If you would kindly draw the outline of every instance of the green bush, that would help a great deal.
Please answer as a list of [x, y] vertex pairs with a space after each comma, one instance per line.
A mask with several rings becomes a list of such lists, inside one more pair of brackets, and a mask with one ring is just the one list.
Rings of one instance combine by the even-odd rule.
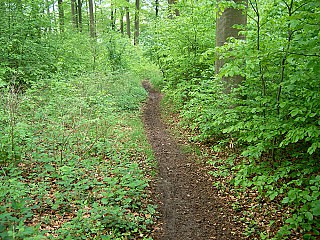
[[[153, 24], [155, 30], [148, 32], [153, 34], [149, 43], [147, 52], [159, 66], [165, 78], [164, 89], [169, 103], [174, 105], [183, 118], [181, 123], [192, 131], [192, 140], [200, 141], [210, 144], [215, 150], [220, 151], [230, 148], [241, 153], [246, 160], [245, 164], [235, 163], [234, 168], [223, 162], [220, 171], [211, 174], [225, 176], [229, 174], [235, 176], [231, 183], [236, 187], [255, 188], [261, 196], [293, 209], [289, 216], [283, 216], [284, 224], [276, 237], [281, 238], [289, 238], [291, 231], [302, 232], [307, 240], [319, 235], [318, 214], [316, 206], [319, 202], [319, 195], [314, 181], [318, 178], [319, 172], [318, 164], [320, 135], [319, 108], [319, 58], [318, 29], [314, 27], [319, 19], [319, 3], [315, 1], [263, 1], [249, 2], [248, 15], [248, 24], [242, 33], [246, 35], [246, 40], [229, 39], [228, 43], [215, 50], [214, 37], [214, 21], [212, 12], [216, 10], [214, 6], [206, 1], [201, 1], [196, 3], [179, 3], [181, 16], [171, 19], [161, 19]], [[226, 94], [223, 78], [241, 75], [244, 79], [241, 85]], [[227, 61], [218, 75], [215, 75], [214, 64], [216, 51]]]

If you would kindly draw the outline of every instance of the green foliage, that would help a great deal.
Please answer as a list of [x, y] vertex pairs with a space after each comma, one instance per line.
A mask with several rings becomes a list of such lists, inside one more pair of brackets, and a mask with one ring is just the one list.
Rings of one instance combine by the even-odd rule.
[[41, 15], [41, 11], [43, 11], [45, 6], [42, 1], [33, 1], [27, 9], [22, 1], [10, 1], [10, 3], [5, 3], [5, 1], [0, 1], [1, 7], [0, 16], [3, 20], [0, 25], [1, 36], [0, 39], [1, 48], [0, 53], [1, 68], [0, 75], [0, 85], [9, 84], [29, 84], [32, 79], [37, 79], [41, 78], [54, 70], [54, 60], [52, 52], [51, 43], [47, 40], [45, 35], [42, 35], [42, 30], [49, 28], [49, 19]]
[[[214, 41], [214, 16], [213, 11], [217, 11], [214, 6], [206, 1], [179, 3], [181, 16], [173, 19], [159, 20], [151, 25], [155, 30], [147, 32], [153, 34], [153, 37], [148, 36], [147, 52], [160, 67], [165, 78], [165, 90], [169, 103], [174, 104], [183, 118], [182, 123], [194, 133], [192, 139], [208, 143], [218, 152], [228, 148], [239, 150], [249, 163], [232, 165], [222, 162], [219, 171], [211, 173], [217, 176], [235, 175], [232, 182], [235, 186], [247, 189], [253, 188], [263, 197], [292, 208], [290, 215], [284, 217], [284, 225], [275, 237], [280, 239], [287, 238], [292, 231], [303, 232], [307, 240], [319, 235], [318, 215], [319, 193], [314, 179], [318, 178], [319, 172], [318, 163], [320, 142], [319, 69], [320, 64], [319, 51], [319, 20], [320, 4], [316, 1], [284, 1], [248, 1], [248, 24], [242, 33], [246, 36], [245, 40], [231, 39], [223, 46], [215, 50]], [[234, 76], [242, 76], [244, 80], [240, 86], [232, 89], [231, 93], [226, 94], [224, 80]], [[214, 69], [215, 52], [227, 62], [216, 76]], [[220, 5], [222, 9], [228, 6]]]
[[[64, 1], [59, 9], [55, 1], [37, 1], [22, 0], [4, 1], [0, 0], [0, 32], [0, 97], [0, 239], [149, 239], [150, 229], [155, 217], [156, 208], [148, 198], [146, 189], [154, 167], [152, 152], [145, 137], [140, 117], [140, 108], [147, 95], [141, 84], [141, 80], [150, 79], [154, 82], [162, 82], [157, 68], [143, 57], [141, 52], [130, 44], [129, 40], [118, 33], [106, 29], [105, 9], [103, 1], [96, 5], [100, 10], [96, 12], [97, 38], [90, 38], [87, 29], [88, 21], [83, 2], [82, 11], [82, 29], [74, 25], [73, 17], [80, 18], [79, 14], [72, 16], [69, 3]], [[117, 1], [117, 7], [130, 6], [126, 1]]]
[[30, 197], [30, 190], [29, 186], [25, 183], [21, 182], [21, 178], [19, 175], [21, 172], [16, 168], [12, 168], [10, 169], [12, 176], [9, 180], [3, 176], [1, 176], [0, 200], [1, 202], [0, 208], [1, 212], [0, 217], [0, 235], [1, 239], [28, 239], [28, 237], [34, 236], [34, 237], [38, 236], [38, 230], [39, 226], [27, 226], [23, 223], [31, 219], [33, 215], [33, 211], [34, 207], [29, 205], [32, 200]]
[[[6, 164], [1, 166], [0, 213], [1, 239], [43, 239], [43, 237], [63, 239], [118, 239], [147, 238], [150, 225], [154, 222], [155, 207], [147, 200], [146, 189], [148, 183], [145, 174], [152, 170], [153, 158], [144, 135], [139, 113], [140, 105], [147, 95], [140, 84], [140, 78], [129, 74], [107, 75], [93, 73], [71, 78], [62, 79], [58, 76], [53, 79], [34, 84], [15, 100], [15, 121], [11, 127], [10, 121], [2, 121], [1, 126], [4, 130], [14, 128], [15, 134], [13, 140], [21, 157], [14, 162], [5, 158], [8, 155], [1, 155]], [[1, 135], [2, 142], [11, 136]], [[12, 93], [2, 93], [10, 97]], [[4, 101], [2, 107], [9, 103]], [[4, 116], [9, 115], [3, 111]]]
[[[215, 177], [227, 179], [231, 179], [230, 182], [235, 188], [235, 196], [239, 192], [244, 195], [248, 192], [255, 193], [256, 199], [259, 204], [252, 204], [248, 210], [254, 213], [259, 206], [267, 209], [264, 214], [269, 215], [272, 210], [277, 212], [281, 209], [286, 209], [286, 215], [283, 216], [284, 223], [272, 237], [267, 239], [288, 239], [292, 233], [301, 231], [306, 239], [315, 239], [319, 234], [319, 194], [319, 165], [310, 159], [294, 162], [288, 160], [275, 163], [266, 161], [258, 163], [253, 161], [249, 162], [245, 161], [238, 163], [239, 159], [235, 159], [233, 156], [225, 160], [213, 159], [210, 163], [215, 167], [215, 171], [209, 172]], [[259, 231], [250, 223], [247, 234], [259, 233]], [[234, 204], [235, 210], [241, 211], [244, 206]], [[273, 201], [273, 208], [266, 207]], [[216, 187], [222, 187], [224, 186], [217, 182]], [[274, 220], [271, 217], [270, 224], [272, 225]], [[247, 213], [249, 217], [253, 213]], [[261, 231], [260, 237], [264, 235]], [[250, 224], [253, 228], [250, 230]]]
[[[260, 29], [259, 42], [254, 44], [257, 38], [257, 29], [250, 25], [252, 29], [247, 32], [247, 43], [244, 47], [233, 44], [234, 51], [230, 55], [237, 58], [245, 52], [251, 54], [246, 54], [246, 80], [240, 94], [245, 97], [235, 109], [236, 114], [240, 116], [238, 121], [224, 131], [228, 133], [239, 134], [239, 142], [249, 146], [243, 154], [254, 157], [258, 157], [267, 152], [274, 154], [275, 149], [280, 153], [289, 149], [295, 154], [302, 152], [317, 156], [317, 148], [319, 140], [319, 124], [317, 120], [319, 106], [315, 96], [319, 95], [319, 89], [314, 87], [318, 80], [318, 74], [316, 69], [319, 64], [319, 57], [315, 57], [314, 46], [306, 37], [314, 38], [317, 34], [313, 31], [306, 30], [300, 19], [308, 19], [306, 25], [313, 25], [314, 18], [310, 16], [310, 12], [317, 11], [312, 3], [306, 4], [295, 2], [292, 9], [285, 5], [277, 9], [278, 16], [274, 19], [275, 7], [268, 8], [268, 4], [260, 6]], [[240, 64], [239, 69], [245, 69]], [[294, 145], [299, 147], [294, 150]], [[226, 72], [230, 71], [227, 66]], [[302, 53], [307, 51], [309, 54]]]
[[[317, 31], [311, 28], [316, 23], [319, 5], [312, 1], [305, 4], [295, 1], [292, 7], [281, 2], [277, 3], [269, 2], [259, 3], [259, 23], [254, 9], [249, 9], [250, 20], [246, 30], [247, 41], [231, 39], [229, 43], [218, 49], [223, 58], [233, 60], [226, 63], [218, 76], [214, 77], [214, 70], [212, 66], [214, 58], [213, 43], [213, 26], [210, 27], [203, 22], [215, 22], [205, 14], [209, 5], [205, 5], [205, 1], [197, 5], [185, 5], [185, 9], [192, 8], [179, 18], [158, 23], [149, 51], [157, 52], [154, 58], [160, 66], [166, 79], [166, 89], [174, 103], [183, 108], [182, 113], [190, 122], [192, 129], [196, 129], [200, 139], [209, 139], [218, 134], [224, 133], [237, 139], [237, 143], [245, 147], [244, 155], [257, 158], [266, 153], [279, 153], [298, 144], [296, 155], [301, 151], [317, 157], [319, 140], [319, 105], [317, 98], [319, 91], [317, 87], [319, 58], [314, 40], [309, 40], [317, 38]], [[246, 78], [242, 86], [234, 90], [231, 95], [225, 95], [219, 79], [223, 77], [230, 77], [240, 75]]]
[[214, 37], [214, 17], [209, 7], [213, 3], [204, 1], [206, 2], [202, 4], [188, 3], [181, 3], [181, 11], [187, 11], [178, 18], [172, 19], [156, 19], [149, 25], [149, 29], [145, 32], [146, 36], [142, 35], [145, 40], [143, 43], [146, 49], [146, 54], [158, 64], [166, 80], [167, 84], [166, 88], [168, 93], [170, 92], [172, 97], [178, 94], [177, 99], [185, 101], [183, 93], [175, 92], [175, 89], [179, 88], [179, 84], [186, 85], [186, 82], [192, 82], [192, 78], [199, 78], [202, 74], [202, 70], [210, 67], [209, 62], [203, 60], [202, 54], [209, 48], [213, 47], [212, 40]]

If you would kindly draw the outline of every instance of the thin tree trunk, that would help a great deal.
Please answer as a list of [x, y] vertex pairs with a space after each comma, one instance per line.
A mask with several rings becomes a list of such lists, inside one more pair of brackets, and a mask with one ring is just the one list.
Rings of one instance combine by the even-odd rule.
[[111, 16], [110, 14], [111, 28], [113, 30], [115, 30], [115, 13], [114, 4], [115, 3], [111, 2], [111, 13], [110, 11]]
[[52, 12], [55, 13], [51, 15], [53, 15], [54, 27], [53, 29], [55, 30], [57, 26], [57, 21], [55, 11], [56, 11], [55, 6], [55, 4], [53, 4], [52, 7]]
[[59, 22], [60, 32], [64, 32], [64, 11], [63, 7], [62, 3], [63, 5], [63, 0], [58, 0], [58, 6], [59, 18]]
[[89, 11], [90, 13], [88, 2], [88, 0], [85, 0], [85, 4], [86, 14], [87, 19], [89, 19], [87, 26], [88, 28], [87, 29], [89, 33], [90, 31], [90, 18]]
[[124, 17], [124, 12], [125, 12], [123, 8], [121, 8], [120, 13], [120, 31], [123, 36], [124, 32], [124, 19], [123, 21]]
[[78, 5], [76, 1], [75, 2], [75, 17], [76, 23], [76, 27], [79, 31], [79, 24], [78, 9]]
[[93, 1], [91, 0], [89, 0], [89, 17], [90, 31], [90, 35], [92, 38], [96, 37], [95, 26], [94, 16]]
[[135, 7], [136, 5], [135, 14], [135, 24], [134, 41], [134, 45], [139, 45], [139, 37], [140, 31], [139, 27], [140, 19], [139, 21], [140, 7], [140, 0], [136, 0], [136, 2]]
[[155, 0], [155, 9], [156, 17], [160, 16], [159, 15], [159, 0]]
[[71, 0], [71, 14], [73, 26], [76, 28], [77, 24], [76, 13], [76, 5], [75, 0]]
[[[266, 95], [266, 84], [264, 76], [262, 63], [260, 57], [260, 40], [261, 30], [260, 15], [259, 6], [257, 0], [254, 0], [254, 2], [250, 0], [249, 1], [249, 2], [253, 10], [256, 15], [256, 19], [253, 20], [255, 21], [257, 30], [256, 35], [256, 42], [258, 54], [257, 60], [259, 63], [259, 71], [262, 89], [262, 96], [265, 97]], [[262, 106], [264, 110], [263, 111], [263, 116], [265, 117], [266, 114], [265, 105], [263, 102]]]
[[97, 25], [97, 18], [98, 20], [97, 15], [97, 5], [96, 1], [93, 1], [95, 11], [94, 12], [94, 20], [95, 32], [95, 36], [97, 36], [97, 31], [96, 33]]
[[[130, 16], [129, 7], [126, 7], [126, 29], [128, 37], [131, 38], [131, 29], [130, 20]], [[129, 0], [126, 1], [129, 3]]]
[[82, 32], [82, 1], [80, 0], [78, 0], [78, 6], [77, 4], [78, 8], [78, 22], [79, 32]]

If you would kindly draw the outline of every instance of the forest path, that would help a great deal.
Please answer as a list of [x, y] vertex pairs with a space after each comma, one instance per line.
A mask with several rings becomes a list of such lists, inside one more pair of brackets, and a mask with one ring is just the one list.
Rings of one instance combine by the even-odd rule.
[[162, 96], [160, 93], [154, 90], [148, 81], [144, 81], [143, 86], [149, 92], [149, 97], [144, 109], [143, 118], [148, 139], [153, 148], [156, 159], [158, 162], [158, 172], [157, 181], [155, 184], [155, 197], [160, 206], [159, 210], [160, 214], [159, 230], [154, 233], [153, 238], [157, 240], [188, 240], [233, 239], [241, 239], [240, 227], [234, 220], [231, 206], [222, 198], [218, 196], [218, 191], [213, 188], [212, 182], [203, 164], [199, 163], [195, 157], [182, 151], [178, 140], [171, 136], [161, 118], [160, 103]]

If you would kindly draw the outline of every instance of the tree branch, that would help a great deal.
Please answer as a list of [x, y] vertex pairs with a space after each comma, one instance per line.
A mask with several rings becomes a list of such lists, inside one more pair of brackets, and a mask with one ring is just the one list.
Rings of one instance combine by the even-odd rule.
[[307, 54], [301, 53], [291, 52], [287, 52], [290, 54], [294, 55], [298, 55], [308, 57], [320, 57], [320, 55], [318, 54]]

